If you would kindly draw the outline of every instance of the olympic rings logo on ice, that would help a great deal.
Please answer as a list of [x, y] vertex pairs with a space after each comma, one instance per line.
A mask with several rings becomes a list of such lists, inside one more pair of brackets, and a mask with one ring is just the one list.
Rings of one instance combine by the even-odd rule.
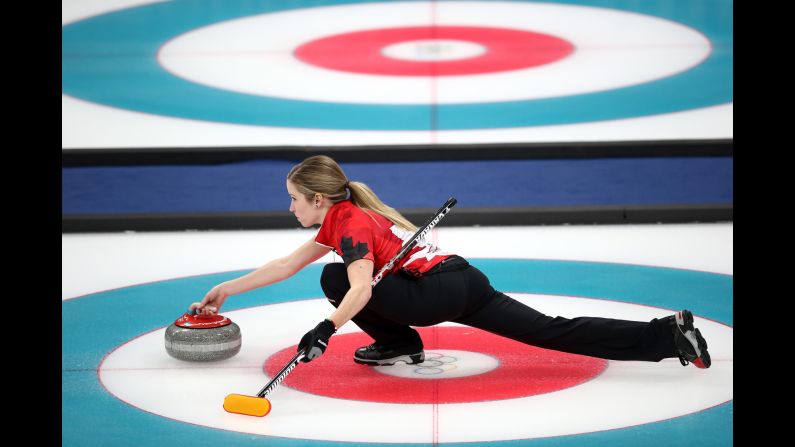
[[441, 353], [430, 352], [426, 354], [426, 360], [418, 365], [420, 366], [414, 369], [414, 373], [422, 375], [438, 375], [458, 368], [457, 362], [458, 358], [452, 356], [448, 356]]
[[396, 363], [395, 365], [374, 367], [375, 371], [387, 375], [407, 379], [446, 379], [468, 377], [488, 373], [501, 366], [499, 360], [485, 352], [478, 352], [447, 349], [426, 352], [426, 360], [418, 365], [407, 365], [403, 363]]

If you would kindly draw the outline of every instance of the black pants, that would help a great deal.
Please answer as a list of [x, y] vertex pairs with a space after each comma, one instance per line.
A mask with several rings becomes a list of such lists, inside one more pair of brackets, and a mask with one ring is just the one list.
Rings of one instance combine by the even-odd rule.
[[[429, 326], [448, 321], [464, 324], [531, 345], [554, 350], [614, 360], [660, 361], [677, 355], [669, 318], [641, 322], [593, 317], [568, 318], [547, 316], [495, 290], [485, 275], [473, 266], [435, 273], [416, 279], [394, 273], [387, 276], [374, 288], [372, 296], [366, 307], [351, 320], [378, 343], [420, 340], [419, 334], [409, 326]], [[325, 266], [321, 278], [321, 285], [326, 297], [337, 307], [350, 287], [344, 263], [333, 263]]]

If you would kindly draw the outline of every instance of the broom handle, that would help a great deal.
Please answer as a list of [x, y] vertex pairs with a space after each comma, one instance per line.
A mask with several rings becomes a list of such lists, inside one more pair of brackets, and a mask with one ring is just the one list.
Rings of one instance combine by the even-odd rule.
[[431, 229], [437, 225], [440, 220], [444, 217], [457, 202], [454, 197], [450, 197], [444, 205], [421, 227], [418, 230], [401, 248], [399, 252], [377, 272], [371, 284], [374, 287], [411, 249], [419, 243]]
[[297, 352], [290, 362], [266, 385], [257, 393], [257, 397], [264, 397], [274, 389], [280, 382], [284, 380], [289, 373], [296, 367], [299, 362], [301, 357], [306, 353], [302, 350]]

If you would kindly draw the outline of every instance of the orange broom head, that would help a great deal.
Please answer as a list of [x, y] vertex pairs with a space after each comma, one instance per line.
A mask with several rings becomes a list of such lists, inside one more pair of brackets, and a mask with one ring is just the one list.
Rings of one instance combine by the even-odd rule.
[[268, 399], [263, 397], [249, 396], [237, 394], [230, 394], [225, 397], [223, 407], [227, 412], [260, 417], [266, 416], [271, 411], [271, 404]]

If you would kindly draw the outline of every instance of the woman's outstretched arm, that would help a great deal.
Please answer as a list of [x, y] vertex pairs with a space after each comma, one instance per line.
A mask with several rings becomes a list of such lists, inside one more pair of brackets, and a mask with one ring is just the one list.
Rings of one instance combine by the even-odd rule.
[[229, 296], [236, 295], [258, 288], [264, 287], [289, 278], [309, 264], [315, 261], [328, 253], [329, 249], [316, 243], [313, 237], [289, 255], [271, 261], [251, 272], [235, 279], [218, 284], [207, 293], [200, 303], [194, 303], [190, 306], [191, 310], [196, 309], [198, 313], [206, 313], [213, 314], [218, 312], [225, 301]]

